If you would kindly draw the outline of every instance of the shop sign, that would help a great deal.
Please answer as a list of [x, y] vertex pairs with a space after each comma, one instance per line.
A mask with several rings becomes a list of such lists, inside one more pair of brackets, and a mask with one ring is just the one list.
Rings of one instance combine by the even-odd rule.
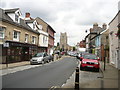
[[2, 45], [5, 47], [9, 47], [9, 42], [7, 42]]

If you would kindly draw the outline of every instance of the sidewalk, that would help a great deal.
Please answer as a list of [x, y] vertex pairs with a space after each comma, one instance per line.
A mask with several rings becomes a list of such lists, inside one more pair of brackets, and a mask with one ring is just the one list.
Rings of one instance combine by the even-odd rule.
[[[101, 62], [101, 69], [100, 74], [101, 72], [101, 77], [97, 78], [96, 80], [90, 81], [86, 83], [79, 83], [79, 87], [82, 88], [118, 88], [119, 87], [118, 84], [118, 70], [114, 67], [110, 65], [107, 63], [106, 64], [106, 68], [104, 72], [103, 68], [104, 64], [105, 63]], [[61, 89], [62, 88], [74, 88], [75, 84], [75, 71], [72, 76], [71, 76], [69, 80], [67, 80], [66, 84], [62, 85]], [[80, 80], [80, 74], [79, 76], [79, 82]]]
[[3, 69], [11, 68], [21, 66], [25, 65], [29, 65], [31, 63], [28, 61], [24, 61], [20, 62], [12, 63], [8, 64], [8, 66], [7, 68], [7, 64], [0, 64], [0, 70]]
[[[22, 62], [11, 63], [7, 65], [8, 64], [0, 64], [0, 70], [3, 69], [5, 69], [17, 67], [27, 65], [31, 64], [30, 63], [30, 61], [20, 61]], [[64, 57], [67, 57], [65, 56], [64, 56], [60, 58], [57, 58], [55, 55], [54, 59], [55, 57], [54, 61], [58, 60]]]
[[[30, 65], [30, 61], [22, 61], [24, 62], [20, 62], [8, 64], [8, 68], [6, 64], [0, 64], [0, 76], [5, 75], [10, 73], [14, 73], [15, 72], [24, 70], [28, 69], [42, 66], [42, 64], [34, 65]], [[63, 57], [57, 59], [52, 62], [54, 62], [58, 61], [64, 58], [65, 57], [67, 56], [63, 56]], [[51, 61], [50, 63], [52, 63]], [[48, 62], [48, 64], [49, 64], [49, 63]]]

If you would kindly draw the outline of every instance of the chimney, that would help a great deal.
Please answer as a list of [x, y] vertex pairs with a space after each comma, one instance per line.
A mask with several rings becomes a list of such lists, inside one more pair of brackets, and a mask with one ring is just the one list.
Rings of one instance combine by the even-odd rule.
[[93, 29], [96, 30], [98, 29], [98, 24], [96, 23], [93, 24]]
[[92, 27], [91, 29], [90, 27], [90, 34], [93, 30]]
[[107, 25], [104, 23], [102, 26], [102, 27], [105, 31], [107, 29]]
[[25, 18], [30, 18], [30, 13], [27, 12], [25, 15]]

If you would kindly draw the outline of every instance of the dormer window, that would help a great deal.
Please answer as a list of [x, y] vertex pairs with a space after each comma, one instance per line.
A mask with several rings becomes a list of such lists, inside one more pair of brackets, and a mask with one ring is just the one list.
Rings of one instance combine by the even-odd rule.
[[35, 25], [36, 26], [34, 22], [33, 24], [33, 29], [35, 29]]
[[15, 21], [18, 22], [19, 16], [15, 14]]

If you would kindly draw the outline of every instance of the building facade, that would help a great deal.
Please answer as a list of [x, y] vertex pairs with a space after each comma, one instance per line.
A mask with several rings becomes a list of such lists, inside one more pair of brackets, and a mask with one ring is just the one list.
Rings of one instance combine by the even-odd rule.
[[120, 21], [119, 19], [120, 15], [120, 11], [118, 11], [118, 12], [111, 22], [109, 24], [109, 39], [110, 43], [109, 41], [110, 45], [109, 43], [110, 47], [109, 45], [110, 49], [110, 64], [117, 68], [118, 68], [118, 67], [119, 62], [118, 64], [119, 57], [119, 45], [118, 40], [119, 40], [117, 36], [116, 38], [116, 34], [118, 30], [118, 27], [117, 27]]
[[9, 63], [23, 61], [30, 60], [30, 59], [37, 51], [38, 37], [39, 33], [38, 32], [33, 30], [25, 23], [23, 19], [20, 18], [21, 13], [19, 8], [15, 9], [11, 9], [7, 10], [0, 9], [0, 12], [2, 12], [2, 17], [0, 17], [0, 21], [2, 21], [2, 24], [0, 24], [0, 28], [1, 28], [0, 34], [2, 35], [0, 39], [0, 43], [2, 47], [2, 62], [0, 63]]
[[48, 52], [51, 56], [53, 54], [54, 46], [54, 34], [56, 33], [53, 28], [49, 25], [48, 26], [47, 30], [48, 34], [48, 39], [49, 37], [48, 44]]
[[[30, 13], [26, 13], [25, 17], [23, 20], [21, 17], [21, 12], [19, 8], [14, 8], [16, 9], [8, 9], [6, 10], [0, 9], [0, 13], [2, 14], [0, 17], [0, 43], [2, 54], [1, 56], [2, 60], [0, 63], [11, 63], [29, 60], [31, 59], [33, 55], [39, 52], [46, 52], [48, 51], [49, 43], [51, 46], [50, 48], [54, 46], [54, 35], [55, 31], [53, 29], [51, 30], [52, 27], [49, 25], [50, 29], [48, 29], [48, 24], [44, 22], [44, 21], [40, 21], [41, 20], [40, 18], [34, 19], [30, 17]], [[45, 23], [43, 25], [43, 22]]]

